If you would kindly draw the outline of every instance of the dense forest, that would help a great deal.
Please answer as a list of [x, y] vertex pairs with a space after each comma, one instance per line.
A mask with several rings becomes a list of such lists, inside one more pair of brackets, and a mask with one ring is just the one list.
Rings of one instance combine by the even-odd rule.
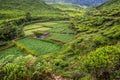
[[[42, 0], [4, 0], [0, 0], [0, 80], [120, 80], [120, 22], [120, 0], [80, 0], [69, 0], [69, 3], [67, 3], [67, 0], [62, 2], [54, 2], [55, 0], [45, 0], [51, 2], [45, 2]], [[72, 1], [80, 1], [79, 5]], [[94, 4], [88, 3], [94, 1]]]

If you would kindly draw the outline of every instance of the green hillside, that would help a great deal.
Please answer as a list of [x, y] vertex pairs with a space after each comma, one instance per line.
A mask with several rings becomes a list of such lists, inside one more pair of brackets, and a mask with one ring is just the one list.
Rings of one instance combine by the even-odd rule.
[[104, 15], [115, 16], [120, 16], [120, 12], [119, 14], [120, 10], [120, 7], [119, 9], [120, 5], [119, 6], [120, 1], [119, 0], [115, 1], [117, 0], [109, 0], [109, 2], [103, 4], [97, 7], [97, 9], [101, 9], [100, 10]]
[[[58, 8], [58, 9], [62, 10], [66, 11], [64, 10], [68, 10], [75, 9], [73, 10], [79, 9], [77, 10], [82, 9], [84, 8], [82, 6], [69, 3], [55, 3], [47, 2], [47, 4], [48, 4], [54, 7], [54, 8]], [[73, 7], [74, 7], [74, 8], [73, 9]]]
[[[76, 30], [76, 39], [72, 42], [67, 45], [67, 46], [69, 45], [66, 50], [65, 53], [67, 56], [65, 56], [66, 62], [68, 61], [68, 66], [63, 69], [67, 70], [66, 69], [71, 71], [66, 72], [65, 74], [71, 73], [69, 74], [71, 75], [72, 73], [73, 79], [74, 80], [114, 80], [114, 79], [116, 80], [120, 78], [120, 51], [119, 53], [120, 48], [119, 43], [120, 45], [120, 31], [119, 33], [120, 27], [120, 19], [119, 12], [120, 14], [119, 5], [120, 5], [119, 0], [111, 0], [106, 3], [91, 9], [91, 8], [87, 10], [85, 15], [80, 17], [73, 18], [71, 21], [71, 26], [70, 26], [75, 32]], [[71, 64], [69, 63], [70, 61], [71, 63]], [[71, 70], [73, 70], [74, 68], [74, 71]]]
[[25, 17], [25, 14], [29, 12], [30, 14], [31, 12], [31, 15], [35, 17], [41, 16], [45, 16], [48, 15], [46, 16], [57, 13], [59, 10], [56, 10], [52, 7], [48, 5], [44, 2], [41, 0], [12, 0], [8, 1], [10, 0], [7, 0], [3, 1], [5, 0], [0, 0], [0, 21], [12, 19], [19, 18], [17, 17], [21, 18]]
[[[50, 3], [46, 4], [40, 1], [41, 4], [44, 4], [45, 8], [50, 15], [48, 15], [43, 9], [43, 15], [41, 12], [40, 15], [41, 17], [34, 18], [29, 14], [23, 19], [13, 21], [7, 22], [2, 24], [0, 28], [0, 43], [1, 41], [0, 48], [0, 80], [58, 80], [58, 78], [61, 80], [120, 80], [120, 8], [119, 10], [120, 0], [109, 0], [109, 1], [101, 5], [84, 9], [74, 7], [70, 5], [66, 5], [56, 4]], [[30, 12], [33, 16], [37, 12], [37, 8], [35, 11], [29, 8], [28, 8]], [[16, 7], [19, 8], [14, 10], [22, 11], [24, 15], [24, 13], [28, 9], [23, 9]], [[56, 12], [56, 16], [52, 15], [51, 16], [52, 10]], [[36, 4], [37, 7], [41, 5], [38, 5], [37, 4], [39, 1]], [[35, 3], [30, 0], [31, 3]], [[24, 5], [28, 6], [28, 3]], [[4, 12], [4, 7], [3, 10], [1, 13]], [[66, 19], [67, 16], [70, 19]], [[63, 19], [59, 18], [62, 16]], [[36, 18], [38, 20], [36, 23]], [[22, 1], [24, 0], [20, 0], [20, 2]], [[67, 6], [67, 8], [63, 7]], [[22, 24], [27, 23], [29, 24]]]
[[[5, 0], [6, 1], [0, 0], [1, 6], [0, 4], [0, 9], [9, 10], [15, 10], [15, 9], [19, 10], [17, 9], [25, 11], [27, 10], [28, 11], [33, 9], [34, 10], [35, 9], [36, 10], [41, 9], [39, 10], [44, 9], [51, 9], [51, 7], [47, 5], [41, 0], [28, 0], [30, 1], [22, 0], [16, 0], [18, 1], [14, 0], [11, 1]], [[37, 7], [38, 8], [36, 8], [36, 7]]]
[[80, 16], [84, 14], [85, 10], [87, 7], [73, 4], [69, 3], [61, 3], [63, 2], [59, 3], [55, 3], [47, 2], [47, 4], [53, 7], [53, 8], [61, 10], [61, 14], [64, 14], [62, 15], [71, 17]]

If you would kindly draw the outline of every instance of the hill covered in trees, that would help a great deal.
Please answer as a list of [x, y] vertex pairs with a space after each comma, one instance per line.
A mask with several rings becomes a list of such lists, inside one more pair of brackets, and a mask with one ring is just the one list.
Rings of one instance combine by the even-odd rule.
[[27, 13], [30, 13], [32, 17], [33, 16], [37, 16], [35, 17], [40, 16], [47, 16], [43, 13], [46, 13], [48, 15], [54, 14], [55, 13], [59, 11], [60, 10], [56, 10], [52, 7], [46, 4], [46, 3], [41, 0], [33, 0], [35, 1], [31, 0], [27, 1], [29, 0], [10, 0], [12, 1], [7, 0], [3, 1], [5, 0], [0, 0], [0, 18], [1, 18], [0, 22], [2, 22], [4, 20], [14, 19], [17, 18], [21, 18], [25, 17], [26, 12]]
[[[37, 10], [40, 9], [38, 10], [45, 9], [53, 9], [51, 7], [47, 5], [41, 0], [28, 0], [30, 1], [22, 0], [16, 0], [18, 1], [14, 0], [10, 1], [5, 0], [7, 1], [0, 0], [0, 5], [1, 3], [0, 8], [0, 9], [7, 10], [16, 10], [14, 9], [26, 11], [27, 9], [29, 11], [30, 9], [30, 11], [35, 9], [36, 10]], [[37, 7], [38, 8], [36, 8], [36, 7]]]

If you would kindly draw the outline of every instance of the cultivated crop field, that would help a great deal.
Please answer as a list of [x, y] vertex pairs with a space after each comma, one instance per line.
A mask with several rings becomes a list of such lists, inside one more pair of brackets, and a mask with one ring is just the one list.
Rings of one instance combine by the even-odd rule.
[[47, 38], [51, 39], [55, 39], [60, 40], [64, 42], [69, 42], [73, 40], [74, 39], [73, 34], [65, 34], [55, 33], [51, 33], [51, 35]]
[[46, 31], [52, 28], [40, 27], [38, 28], [34, 28], [27, 30], [25, 30], [25, 35], [30, 35], [34, 33], [32, 32], [39, 30], [44, 30]]
[[23, 44], [24, 45], [29, 49], [40, 55], [46, 54], [49, 53], [56, 53], [62, 50], [62, 46], [58, 44], [53, 42], [54, 43], [46, 41], [37, 39], [29, 38], [23, 38], [25, 39], [18, 40], [18, 42]]
[[[23, 38], [16, 41], [21, 44], [22, 44], [27, 48], [31, 50], [39, 55], [41, 55], [49, 53], [56, 53], [62, 50], [62, 44], [59, 43], [54, 41], [48, 39], [50, 39], [59, 40], [64, 42], [68, 42], [74, 39], [74, 35], [71, 33], [73, 33], [72, 30], [71, 31], [68, 27], [69, 25], [69, 21], [52, 21], [50, 22], [45, 22], [37, 23], [25, 26], [24, 29], [25, 35], [29, 35], [33, 34], [33, 31], [42, 30], [50, 32], [50, 34], [45, 40], [37, 39], [29, 37]], [[15, 57], [27, 55], [23, 50], [22, 52], [19, 48], [15, 47], [11, 47], [13, 48], [10, 48], [0, 51], [0, 56], [1, 58], [5, 58], [7, 55], [11, 55]], [[3, 53], [5, 54], [2, 54]]]
[[26, 35], [34, 34], [33, 33], [33, 31], [41, 30], [50, 32], [50, 36], [48, 36], [48, 39], [53, 39], [60, 40], [66, 42], [70, 41], [74, 39], [73, 31], [72, 30], [68, 28], [69, 24], [69, 21], [51, 21], [53, 22], [48, 22], [36, 23], [31, 25], [25, 26], [24, 30]]
[[21, 56], [26, 56], [26, 54], [18, 49], [19, 48], [13, 47], [11, 48], [10, 48], [0, 51], [0, 58], [2, 59], [8, 56], [13, 56], [13, 58], [15, 58]]

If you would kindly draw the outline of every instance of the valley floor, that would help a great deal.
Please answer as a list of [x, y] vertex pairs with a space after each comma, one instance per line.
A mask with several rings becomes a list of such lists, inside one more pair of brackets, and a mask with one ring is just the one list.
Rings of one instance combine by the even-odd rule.
[[[51, 22], [42, 22], [29, 25], [25, 26], [24, 30], [26, 37], [18, 39], [15, 40], [15, 46], [9, 48], [4, 50], [0, 51], [0, 55], [1, 59], [3, 59], [9, 56], [14, 56], [14, 58], [19, 58], [21, 56], [26, 56], [27, 54], [28, 52], [28, 54], [32, 53], [31, 55], [33, 54], [38, 56], [50, 53], [57, 53], [61, 51], [62, 51], [63, 47], [63, 44], [67, 43], [73, 40], [74, 38], [74, 34], [72, 30], [68, 28], [69, 24], [69, 21], [55, 21]], [[49, 35], [44, 38], [36, 37], [35, 38], [34, 31], [46, 31], [50, 33]], [[29, 51], [25, 51], [24, 48], [28, 50]]]

